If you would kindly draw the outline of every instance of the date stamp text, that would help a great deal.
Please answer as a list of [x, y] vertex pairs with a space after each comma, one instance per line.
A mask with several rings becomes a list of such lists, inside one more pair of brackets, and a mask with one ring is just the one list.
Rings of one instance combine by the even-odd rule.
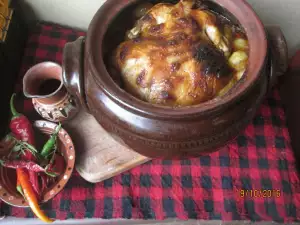
[[239, 196], [243, 198], [279, 198], [281, 195], [281, 191], [279, 189], [269, 190], [259, 190], [261, 189], [245, 190], [241, 189], [240, 191], [239, 189]]

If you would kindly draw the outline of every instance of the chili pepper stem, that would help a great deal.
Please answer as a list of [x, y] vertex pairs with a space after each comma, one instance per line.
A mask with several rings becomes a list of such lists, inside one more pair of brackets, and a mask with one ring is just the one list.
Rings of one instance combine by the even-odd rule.
[[39, 157], [38, 152], [38, 150], [33, 146], [26, 142], [19, 140], [12, 135], [11, 136], [10, 134], [6, 136], [8, 137], [15, 141], [15, 146], [19, 146], [21, 147], [20, 150], [24, 154], [26, 149], [27, 150], [30, 151], [35, 157]]
[[15, 93], [11, 96], [10, 103], [10, 109], [13, 117], [12, 118], [12, 119], [16, 117], [20, 117], [18, 116], [22, 115], [18, 112], [16, 110], [14, 106], [14, 99], [16, 95]]
[[45, 174], [51, 177], [57, 177], [58, 175], [52, 172], [47, 172], [49, 171], [45, 170]]
[[22, 185], [17, 185], [16, 188], [19, 193], [24, 197], [22, 198], [25, 198], [23, 190], [21, 186]]
[[55, 135], [57, 135], [60, 130], [62, 125], [61, 124], [60, 122], [56, 127], [54, 134]]

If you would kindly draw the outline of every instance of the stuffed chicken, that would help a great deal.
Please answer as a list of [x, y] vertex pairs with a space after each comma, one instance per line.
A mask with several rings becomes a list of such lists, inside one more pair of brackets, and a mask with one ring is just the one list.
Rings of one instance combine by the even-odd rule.
[[244, 33], [230, 22], [223, 19], [217, 14], [207, 9], [196, 8], [193, 0], [181, 0], [177, 4], [159, 3], [146, 10], [136, 22], [133, 28], [127, 32], [126, 39], [117, 48], [113, 58], [114, 64], [121, 76], [125, 90], [140, 99], [150, 103], [178, 107], [198, 104], [212, 99], [225, 93], [242, 77], [246, 70], [248, 59], [248, 42]]

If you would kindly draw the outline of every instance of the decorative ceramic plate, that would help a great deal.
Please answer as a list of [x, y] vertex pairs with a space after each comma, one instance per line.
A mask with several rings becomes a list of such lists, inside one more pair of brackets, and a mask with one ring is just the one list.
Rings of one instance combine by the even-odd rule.
[[[72, 173], [74, 167], [75, 161], [75, 151], [73, 143], [68, 133], [61, 127], [58, 137], [58, 148], [64, 157], [66, 162], [66, 168], [64, 174], [61, 175], [53, 185], [49, 187], [45, 193], [42, 198], [41, 203], [45, 203], [52, 198], [63, 189], [70, 177]], [[11, 169], [0, 167], [0, 198], [8, 204], [19, 207], [29, 207], [29, 206], [22, 196], [16, 191], [16, 173], [14, 169]], [[41, 120], [33, 122], [33, 126], [36, 131], [35, 134], [35, 138], [37, 142], [40, 140], [46, 141], [49, 136], [56, 128], [57, 124], [47, 121]], [[0, 156], [3, 156], [8, 153], [10, 149], [2, 144], [0, 147]], [[40, 137], [43, 133], [44, 137]], [[36, 146], [42, 146], [41, 144]]]

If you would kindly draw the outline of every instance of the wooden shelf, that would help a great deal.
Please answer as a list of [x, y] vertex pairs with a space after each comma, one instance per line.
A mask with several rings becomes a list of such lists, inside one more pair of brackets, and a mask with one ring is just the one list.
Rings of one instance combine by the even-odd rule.
[[6, 18], [5, 16], [5, 20], [3, 19], [4, 22], [1, 24], [0, 25], [0, 42], [4, 43], [6, 39], [7, 35], [7, 33], [9, 29], [12, 19], [14, 10], [12, 9], [8, 9], [8, 14]]
[[20, 68], [22, 58], [27, 38], [27, 26], [19, 8], [18, 3], [15, 3], [8, 11], [6, 22], [3, 29], [1, 29], [0, 42], [0, 100], [2, 108], [2, 111], [0, 119], [0, 136], [3, 136], [6, 131], [9, 119], [9, 100], [14, 88]]

